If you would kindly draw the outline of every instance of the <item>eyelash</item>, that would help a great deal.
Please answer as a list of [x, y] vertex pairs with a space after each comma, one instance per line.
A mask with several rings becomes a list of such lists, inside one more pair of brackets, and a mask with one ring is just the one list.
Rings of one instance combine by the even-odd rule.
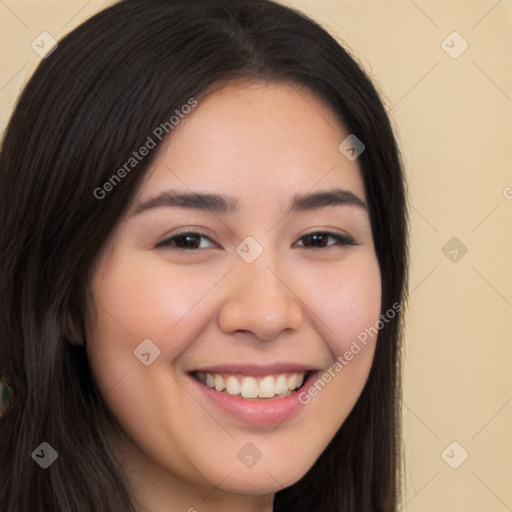
[[[192, 252], [206, 249], [183, 248], [179, 248], [172, 245], [172, 242], [182, 237], [191, 236], [205, 238], [212, 242], [214, 241], [209, 237], [201, 233], [195, 232], [184, 232], [175, 235], [158, 243], [155, 248], [169, 248], [175, 251], [182, 252]], [[322, 235], [335, 239], [338, 243], [322, 247], [316, 247], [316, 249], [323, 249], [332, 247], [336, 245], [343, 246], [354, 246], [358, 245], [354, 239], [346, 235], [325, 231], [315, 231], [302, 236], [299, 240], [316, 235]]]

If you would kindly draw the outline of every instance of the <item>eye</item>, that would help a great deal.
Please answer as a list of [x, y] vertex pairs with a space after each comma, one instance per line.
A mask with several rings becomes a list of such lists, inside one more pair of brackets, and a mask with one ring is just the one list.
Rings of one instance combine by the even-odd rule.
[[[308, 241], [302, 246], [308, 248], [312, 246], [315, 248], [321, 248], [330, 247], [335, 245], [339, 245], [343, 246], [348, 245], [357, 245], [354, 239], [348, 236], [342, 234], [329, 232], [313, 232], [304, 236], [299, 240], [304, 240]], [[327, 244], [327, 239], [334, 239], [336, 243]]]
[[[345, 246], [348, 245], [357, 245], [354, 239], [348, 236], [342, 234], [329, 232], [314, 232], [300, 237], [299, 241], [306, 241], [301, 247], [317, 249], [331, 247], [337, 245]], [[211, 238], [203, 234], [196, 232], [185, 232], [173, 236], [162, 241], [157, 244], [156, 248], [164, 247], [173, 249], [178, 251], [207, 249], [209, 248], [201, 244], [200, 240], [204, 239], [214, 243]], [[335, 243], [327, 244], [328, 239], [334, 239]]]
[[194, 232], [184, 232], [164, 240], [158, 243], [155, 247], [166, 247], [173, 248], [176, 250], [189, 250], [204, 249], [209, 247], [202, 246], [200, 241], [198, 245], [198, 240], [203, 239], [207, 240], [212, 241], [209, 237], [200, 233]]

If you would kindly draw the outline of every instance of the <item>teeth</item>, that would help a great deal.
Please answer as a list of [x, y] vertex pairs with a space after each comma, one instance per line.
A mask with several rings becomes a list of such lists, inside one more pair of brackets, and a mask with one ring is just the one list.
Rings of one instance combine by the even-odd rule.
[[229, 376], [226, 381], [226, 389], [228, 393], [234, 396], [236, 396], [240, 394], [240, 384], [237, 378], [233, 376]]
[[[244, 398], [256, 398], [258, 395], [258, 384], [255, 378], [251, 377], [243, 377], [240, 388], [241, 394]], [[229, 378], [235, 378], [234, 376]]]
[[275, 392], [275, 381], [273, 376], [267, 376], [259, 383], [258, 392], [259, 397], [269, 398], [273, 397], [276, 393]]
[[286, 376], [282, 375], [280, 375], [277, 380], [275, 384], [275, 393], [278, 394], [283, 394], [287, 392], [289, 390], [288, 383]]
[[222, 375], [217, 373], [213, 374], [205, 372], [197, 372], [196, 376], [199, 381], [208, 387], [212, 388], [219, 392], [225, 392], [234, 396], [241, 396], [248, 399], [263, 398], [271, 398], [288, 394], [302, 385], [305, 378], [305, 372], [282, 374], [276, 376], [270, 375], [262, 377], [259, 381], [257, 377], [249, 376], [240, 377], [233, 375]]
[[215, 374], [214, 379], [214, 386], [217, 391], [222, 391], [225, 389], [225, 385], [224, 380], [219, 374]]

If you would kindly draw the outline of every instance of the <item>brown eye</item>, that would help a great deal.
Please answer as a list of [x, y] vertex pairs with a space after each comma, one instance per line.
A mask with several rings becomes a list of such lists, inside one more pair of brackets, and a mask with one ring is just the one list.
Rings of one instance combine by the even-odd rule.
[[174, 249], [179, 250], [195, 250], [204, 249], [210, 247], [201, 247], [201, 239], [205, 239], [211, 242], [213, 241], [210, 238], [200, 233], [192, 232], [185, 232], [173, 236], [158, 243], [155, 247], [161, 247]]
[[[303, 246], [309, 248], [324, 248], [339, 245], [345, 246], [346, 245], [357, 245], [355, 241], [350, 237], [341, 234], [328, 232], [314, 232], [304, 236], [299, 239], [304, 241]], [[334, 239], [336, 243], [328, 243], [328, 239]]]
[[[201, 247], [201, 239], [205, 239], [214, 244], [211, 238], [203, 234], [196, 232], [184, 232], [165, 239], [157, 244], [155, 248], [167, 248], [179, 251], [194, 251], [207, 249], [212, 247]], [[327, 232], [313, 232], [300, 238], [303, 243], [302, 247], [316, 249], [320, 249], [335, 246], [357, 245], [354, 239], [348, 236], [337, 233]], [[329, 243], [330, 238], [335, 243]]]

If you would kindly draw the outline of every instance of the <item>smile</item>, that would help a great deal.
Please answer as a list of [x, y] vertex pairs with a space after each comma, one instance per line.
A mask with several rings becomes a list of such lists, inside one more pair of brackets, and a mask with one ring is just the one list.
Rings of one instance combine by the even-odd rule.
[[305, 409], [299, 398], [299, 390], [307, 389], [313, 385], [319, 370], [308, 370], [302, 366], [293, 368], [287, 365], [276, 365], [272, 367], [237, 366], [208, 368], [188, 372], [192, 382], [208, 402], [222, 414], [226, 414], [231, 418], [256, 427], [269, 427], [291, 421]]
[[307, 372], [289, 372], [273, 375], [268, 375], [256, 376], [237, 374], [219, 373], [212, 373], [201, 371], [192, 374], [200, 383], [219, 392], [225, 393], [234, 396], [240, 396], [246, 399], [272, 399], [276, 397], [284, 397], [298, 390], [303, 384], [307, 377]]

